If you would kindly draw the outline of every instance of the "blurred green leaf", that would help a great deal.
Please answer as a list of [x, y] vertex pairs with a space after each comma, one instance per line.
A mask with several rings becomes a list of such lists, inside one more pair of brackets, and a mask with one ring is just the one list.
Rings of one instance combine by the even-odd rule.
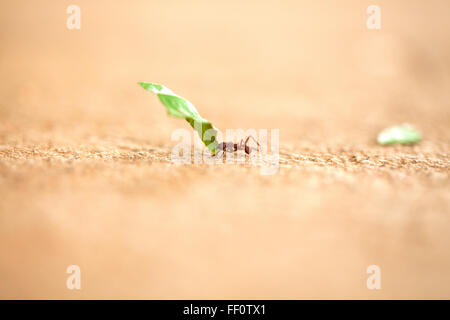
[[380, 132], [377, 138], [378, 143], [382, 145], [397, 144], [412, 144], [421, 141], [421, 134], [409, 124], [404, 124], [402, 125], [390, 127]]
[[[151, 91], [156, 94], [171, 116], [179, 118], [183, 118], [196, 130], [205, 146], [211, 151], [214, 156], [218, 144], [216, 140], [217, 130], [208, 120], [202, 118], [192, 103], [174, 93], [168, 88], [162, 85], [158, 84], [142, 82], [138, 82], [139, 85], [145, 89]], [[207, 135], [204, 134], [208, 131]]]

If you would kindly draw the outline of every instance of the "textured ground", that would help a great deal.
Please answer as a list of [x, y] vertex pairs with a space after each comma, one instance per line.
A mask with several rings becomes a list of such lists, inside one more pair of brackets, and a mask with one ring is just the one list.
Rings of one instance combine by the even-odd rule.
[[[66, 8], [71, 2], [40, 1], [39, 7], [26, 1], [0, 2], [0, 121], [0, 298], [419, 298], [450, 298], [450, 69], [448, 1], [378, 1], [382, 9], [382, 30], [367, 31], [365, 10], [372, 1], [344, 1], [338, 6], [334, 1], [232, 2], [134, 1], [77, 1], [82, 13], [81, 31], [70, 31], [65, 28]], [[136, 81], [161, 82], [194, 103], [203, 116], [221, 128], [280, 128], [280, 169], [276, 175], [262, 176], [258, 167], [247, 164], [197, 164], [176, 166], [170, 162], [173, 129], [189, 127], [183, 121], [169, 118], [155, 97], [137, 86]], [[424, 141], [414, 146], [380, 147], [374, 139], [382, 128], [404, 122], [412, 123], [423, 132]], [[81, 266], [82, 290], [73, 292], [66, 288], [66, 267], [72, 264]], [[382, 290], [372, 291], [366, 289], [366, 267], [373, 264], [381, 266]]]

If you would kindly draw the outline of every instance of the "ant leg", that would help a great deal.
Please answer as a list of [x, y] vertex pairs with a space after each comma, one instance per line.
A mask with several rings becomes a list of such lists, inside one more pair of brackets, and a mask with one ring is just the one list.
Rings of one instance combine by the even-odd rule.
[[239, 150], [242, 150], [245, 146], [244, 140], [242, 138], [239, 145]]
[[216, 149], [216, 152], [215, 157], [218, 158], [220, 154], [220, 153], [225, 154], [226, 148], [226, 143], [223, 142], [219, 144], [218, 145]]

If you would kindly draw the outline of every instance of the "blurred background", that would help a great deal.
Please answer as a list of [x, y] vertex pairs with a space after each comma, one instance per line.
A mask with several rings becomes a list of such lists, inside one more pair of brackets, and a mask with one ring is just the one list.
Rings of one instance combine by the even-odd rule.
[[[450, 94], [450, 63], [449, 26], [450, 2], [445, 0], [249, 1], [108, 1], [98, 0], [48, 1], [0, 0], [0, 298], [262, 298], [273, 299], [326, 298], [450, 298], [449, 214]], [[167, 159], [174, 144], [170, 136], [175, 128], [189, 128], [182, 120], [170, 118], [155, 96], [136, 85], [138, 81], [161, 83], [194, 103], [202, 115], [221, 130], [239, 128], [280, 129], [281, 169], [277, 175], [264, 177], [251, 165], [175, 166]], [[385, 127], [405, 122], [411, 123], [423, 133], [424, 141], [416, 146], [377, 147], [376, 134]], [[382, 290], [366, 289], [366, 267], [376, 263], [382, 270]], [[81, 267], [82, 290], [67, 290], [65, 269], [73, 263]], [[81, 30], [68, 30], [66, 8], [73, 3], [81, 8]], [[368, 5], [381, 7], [381, 30], [369, 30], [366, 26]]]

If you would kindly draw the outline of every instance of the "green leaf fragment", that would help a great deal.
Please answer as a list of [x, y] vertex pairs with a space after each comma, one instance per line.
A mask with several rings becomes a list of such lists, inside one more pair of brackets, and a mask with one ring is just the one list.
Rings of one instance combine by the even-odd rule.
[[402, 125], [390, 127], [380, 132], [377, 138], [378, 143], [382, 145], [397, 144], [412, 144], [421, 141], [421, 134], [409, 124], [404, 124]]
[[145, 89], [157, 94], [158, 98], [167, 109], [169, 115], [179, 118], [183, 118], [196, 130], [205, 146], [211, 151], [214, 156], [218, 144], [216, 140], [217, 130], [208, 120], [202, 118], [192, 103], [174, 93], [168, 88], [162, 85], [158, 84], [142, 82], [138, 82], [139, 85]]

